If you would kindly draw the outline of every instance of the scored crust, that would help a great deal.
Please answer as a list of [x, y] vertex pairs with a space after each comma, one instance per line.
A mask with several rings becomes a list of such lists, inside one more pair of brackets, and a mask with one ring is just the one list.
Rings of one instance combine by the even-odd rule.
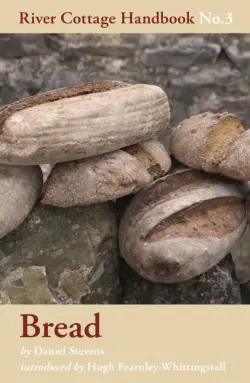
[[[244, 207], [241, 199], [236, 197], [222, 197], [195, 204], [174, 214], [161, 222], [157, 225], [146, 235], [145, 240], [148, 242], [159, 241], [159, 240], [173, 237], [177, 238], [183, 236], [193, 238], [222, 237], [237, 229], [244, 222]], [[233, 219], [228, 222], [228, 211]]]
[[[45, 204], [65, 207], [79, 205], [88, 205], [116, 199], [131, 194], [135, 193], [156, 179], [166, 174], [171, 165], [171, 161], [167, 152], [159, 142], [155, 141], [149, 141], [143, 145], [139, 144], [106, 154], [80, 160], [58, 163], [51, 172], [44, 186], [43, 193], [42, 203]], [[151, 148], [154, 148], [154, 153], [149, 153]], [[144, 150], [145, 145], [148, 151]]]
[[25, 98], [4, 106], [0, 110], [0, 129], [8, 118], [16, 112], [38, 105], [49, 102], [57, 101], [61, 99], [75, 97], [77, 96], [108, 91], [117, 88], [127, 87], [131, 85], [122, 82], [116, 81], [100, 81], [98, 82], [93, 82], [77, 85], [72, 86], [49, 91]]
[[80, 86], [62, 89], [31, 97], [16, 103], [3, 107], [0, 111], [0, 115], [2, 123], [0, 134], [0, 162], [9, 165], [29, 165], [65, 162], [99, 155], [116, 150], [148, 140], [167, 128], [170, 117], [170, 110], [167, 95], [160, 87], [146, 84], [139, 84], [131, 85], [118, 82], [105, 82], [87, 84]]
[[[249, 172], [247, 166], [243, 163], [245, 158], [249, 159], [250, 155], [241, 156], [239, 152], [237, 143], [241, 142], [241, 148], [246, 151], [246, 147], [248, 147], [247, 138], [247, 132], [242, 124], [240, 119], [235, 115], [227, 113], [219, 113], [215, 114], [211, 112], [207, 112], [202, 114], [185, 119], [172, 133], [171, 142], [171, 151], [177, 160], [194, 169], [201, 169], [207, 172], [214, 173], [223, 174], [230, 177], [241, 180], [246, 180], [249, 176]], [[230, 165], [228, 165], [228, 159], [230, 159]], [[230, 167], [234, 169], [231, 172]]]
[[160, 283], [174, 283], [187, 280], [205, 272], [223, 258], [244, 232], [246, 225], [246, 216], [244, 204], [244, 199], [247, 191], [242, 182], [232, 180], [195, 170], [184, 170], [161, 178], [135, 196], [126, 210], [122, 218], [119, 230], [119, 242], [121, 253], [126, 262], [138, 273], [143, 277], [153, 282]]

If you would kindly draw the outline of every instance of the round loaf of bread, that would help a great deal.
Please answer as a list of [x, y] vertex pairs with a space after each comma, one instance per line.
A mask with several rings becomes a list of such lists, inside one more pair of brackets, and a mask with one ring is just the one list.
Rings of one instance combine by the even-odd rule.
[[250, 180], [250, 131], [245, 129], [238, 117], [232, 114], [226, 113], [221, 113], [215, 114], [211, 112], [207, 112], [184, 120], [173, 132], [171, 137], [170, 150], [173, 155], [177, 160], [190, 167], [196, 169], [201, 169], [208, 172], [221, 174], [234, 179], [243, 180]]
[[124, 148], [120, 150], [105, 154], [84, 159], [61, 163], [56, 164], [49, 175], [44, 187], [41, 203], [51, 205], [62, 207], [67, 207], [79, 205], [90, 205], [116, 199], [129, 194], [135, 193], [156, 179], [165, 175], [168, 171], [171, 165], [171, 160], [163, 145], [154, 139], [143, 143]]
[[43, 183], [42, 172], [39, 166], [12, 166], [0, 165], [0, 198], [1, 202], [0, 209], [0, 239], [18, 227], [29, 214], [37, 201], [40, 195]]
[[121, 254], [130, 267], [147, 280], [160, 283], [173, 283], [185, 281], [204, 273], [215, 265], [229, 253], [231, 248], [244, 232], [247, 224], [244, 202], [246, 191], [244, 183], [209, 174], [198, 170], [179, 169], [156, 181], [135, 196], [127, 208], [121, 220], [119, 231], [119, 242]]
[[170, 113], [167, 95], [162, 89], [156, 86], [143, 84], [131, 85], [114, 81], [103, 81], [74, 86], [36, 95], [6, 106], [0, 109], [0, 163], [16, 165], [48, 164], [74, 160], [102, 154], [112, 151], [150, 139], [167, 128], [170, 117]]

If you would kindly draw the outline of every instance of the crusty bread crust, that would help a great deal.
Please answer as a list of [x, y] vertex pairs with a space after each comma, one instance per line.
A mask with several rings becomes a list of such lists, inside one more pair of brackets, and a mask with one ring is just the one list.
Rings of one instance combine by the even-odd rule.
[[246, 130], [237, 116], [227, 113], [221, 113], [215, 114], [211, 112], [208, 112], [192, 117], [183, 121], [172, 133], [170, 149], [174, 157], [181, 162], [190, 167], [196, 169], [201, 169], [207, 172], [221, 174], [234, 179], [243, 180], [250, 180], [250, 131]]
[[41, 201], [44, 204], [50, 204], [55, 206], [66, 207], [80, 205], [90, 205], [116, 199], [132, 193], [135, 193], [145, 187], [156, 179], [166, 174], [171, 165], [170, 157], [160, 142], [154, 140], [139, 144], [109, 153], [76, 161], [60, 163], [55, 166], [51, 172], [45, 184], [43, 191], [43, 197]]
[[163, 90], [157, 86], [140, 84], [132, 85], [109, 81], [100, 83], [85, 84], [74, 87], [61, 89], [34, 96], [5, 107], [0, 110], [0, 163], [15, 165], [29, 165], [64, 162], [102, 154], [109, 152], [150, 139], [167, 128], [170, 117], [170, 111], [167, 96]]
[[241, 182], [227, 179], [196, 170], [183, 170], [161, 178], [137, 194], [131, 201], [122, 218], [119, 231], [119, 242], [121, 254], [127, 263], [138, 273], [143, 277], [153, 282], [164, 283], [173, 283], [185, 281], [195, 277], [205, 272], [219, 262], [230, 250], [243, 233], [247, 225], [244, 203], [246, 195], [246, 190]]

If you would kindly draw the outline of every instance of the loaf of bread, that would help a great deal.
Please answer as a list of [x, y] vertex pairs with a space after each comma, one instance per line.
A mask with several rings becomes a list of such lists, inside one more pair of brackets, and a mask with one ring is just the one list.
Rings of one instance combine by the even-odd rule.
[[211, 112], [207, 112], [184, 120], [173, 132], [171, 137], [170, 150], [174, 157], [185, 165], [195, 169], [201, 169], [207, 172], [222, 174], [228, 177], [240, 180], [250, 180], [250, 131], [245, 129], [238, 117], [232, 114], [224, 113], [215, 114]]
[[171, 160], [163, 145], [154, 139], [146, 142], [128, 147], [109, 153], [76, 161], [60, 163], [56, 164], [49, 175], [44, 187], [43, 192], [42, 203], [61, 207], [66, 207], [80, 205], [90, 205], [110, 200], [114, 200], [121, 197], [138, 191], [156, 179], [165, 175], [171, 166]]
[[202, 171], [181, 168], [173, 171], [166, 176], [154, 182], [135, 196], [125, 211], [122, 217], [119, 230], [119, 243], [122, 256], [129, 266], [144, 278], [153, 282], [164, 283], [173, 283], [185, 281], [204, 273], [215, 265], [229, 253], [231, 248], [244, 232], [247, 224], [244, 199], [247, 192], [244, 183], [215, 175], [208, 174]]
[[0, 207], [0, 239], [20, 225], [29, 214], [34, 206], [40, 195], [43, 183], [42, 172], [39, 166], [12, 166], [0, 165], [0, 198], [1, 202]]
[[170, 113], [167, 95], [161, 88], [153, 85], [131, 85], [118, 82], [105, 81], [84, 84], [56, 90], [34, 96], [6, 106], [0, 109], [0, 163], [16, 165], [24, 165], [56, 163], [89, 157], [109, 152], [150, 139], [167, 128], [170, 117]]

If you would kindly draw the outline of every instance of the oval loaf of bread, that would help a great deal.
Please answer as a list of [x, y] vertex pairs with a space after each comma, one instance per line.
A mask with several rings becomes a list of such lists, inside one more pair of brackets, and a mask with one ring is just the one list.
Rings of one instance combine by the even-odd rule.
[[42, 203], [62, 207], [66, 207], [78, 205], [90, 205], [119, 198], [126, 195], [137, 192], [150, 183], [166, 174], [171, 165], [170, 157], [161, 143], [155, 140], [151, 140], [143, 143], [124, 148], [120, 150], [93, 157], [75, 161], [56, 164], [52, 170], [45, 184], [43, 192]]
[[242, 235], [247, 225], [244, 201], [246, 190], [243, 183], [203, 172], [198, 170], [180, 169], [156, 181], [135, 196], [122, 217], [119, 232], [119, 242], [121, 254], [130, 267], [147, 280], [160, 283], [173, 283], [185, 281], [204, 273], [215, 265], [226, 256], [234, 244]]
[[18, 227], [29, 214], [37, 201], [40, 195], [43, 183], [42, 172], [39, 166], [12, 166], [0, 165], [0, 198], [1, 202], [0, 211], [0, 238], [1, 238]]
[[215, 114], [211, 112], [207, 112], [184, 120], [173, 132], [171, 138], [170, 150], [175, 158], [184, 164], [192, 168], [201, 169], [208, 172], [221, 174], [234, 179], [243, 180], [250, 180], [250, 130], [246, 130], [238, 117], [232, 114], [224, 113]]
[[18, 165], [22, 165], [56, 163], [89, 157], [112, 151], [150, 139], [167, 128], [170, 117], [170, 113], [167, 95], [162, 89], [156, 86], [143, 84], [131, 85], [119, 82], [103, 81], [55, 90], [43, 94], [39, 94], [6, 106], [0, 109], [0, 163]]

